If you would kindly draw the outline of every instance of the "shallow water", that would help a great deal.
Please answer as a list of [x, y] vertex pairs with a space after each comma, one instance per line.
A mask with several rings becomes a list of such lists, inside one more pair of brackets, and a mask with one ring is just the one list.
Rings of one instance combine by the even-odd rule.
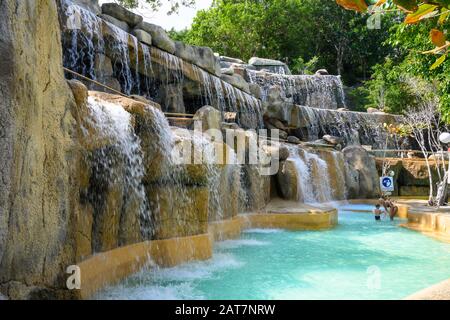
[[[131, 277], [119, 285], [108, 289], [99, 294], [97, 298], [106, 299], [400, 299], [419, 290], [450, 277], [450, 244], [443, 243], [398, 226], [401, 221], [392, 222], [385, 220], [377, 223], [370, 213], [356, 213], [340, 210], [339, 225], [334, 230], [309, 232], [303, 231], [293, 232], [271, 229], [247, 229], [238, 240], [230, 240], [216, 244], [213, 258], [208, 261], [185, 264], [174, 268], [145, 271]], [[361, 208], [361, 205], [345, 205], [345, 208]]]

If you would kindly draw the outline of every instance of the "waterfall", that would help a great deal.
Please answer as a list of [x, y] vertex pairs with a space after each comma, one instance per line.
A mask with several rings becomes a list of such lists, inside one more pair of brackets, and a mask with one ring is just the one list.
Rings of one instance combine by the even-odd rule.
[[221, 80], [217, 77], [208, 73], [194, 65], [193, 69], [201, 85], [203, 103], [209, 105], [213, 106], [223, 112], [237, 112], [237, 123], [245, 128], [263, 128], [263, 109], [262, 102], [254, 97], [236, 88], [230, 84]]
[[153, 53], [156, 59], [161, 63], [158, 64], [163, 66], [161, 73], [165, 75], [165, 84], [167, 85], [172, 82], [176, 83], [180, 83], [184, 80], [183, 67], [183, 60], [175, 55], [169, 53], [162, 50], [155, 50]]
[[310, 203], [317, 202], [313, 190], [311, 183], [311, 174], [310, 169], [308, 163], [304, 161], [304, 159], [300, 157], [298, 150], [294, 150], [291, 154], [290, 158], [294, 163], [296, 168], [297, 178], [297, 199], [302, 202], [306, 203]]
[[130, 199], [136, 199], [138, 203], [141, 233], [144, 238], [150, 238], [151, 234], [151, 224], [147, 200], [143, 182], [145, 172], [143, 164], [143, 153], [141, 149], [139, 137], [135, 134], [131, 122], [131, 115], [119, 105], [111, 103], [91, 97], [88, 98], [88, 106], [90, 114], [90, 125], [95, 128], [98, 134], [98, 139], [106, 141], [106, 144], [112, 146], [114, 150], [110, 152], [109, 148], [104, 147], [100, 149], [100, 153], [96, 156], [94, 165], [97, 172], [106, 172], [107, 178], [109, 184], [124, 185], [124, 197]]
[[[67, 68], [95, 80], [104, 81], [103, 77], [107, 78], [113, 76], [119, 81], [122, 92], [129, 95], [136, 93], [149, 97], [150, 85], [148, 77], [152, 72], [150, 48], [140, 43], [136, 37], [126, 32], [109, 22], [103, 20], [88, 10], [74, 4], [69, 0], [60, 0], [60, 21], [63, 32], [63, 65]], [[104, 69], [108, 71], [108, 67], [103, 65], [105, 57], [111, 60], [113, 74], [103, 75]], [[141, 70], [145, 73], [145, 80], [144, 85], [140, 84]], [[93, 88], [92, 84], [88, 84], [89, 88]], [[142, 61], [139, 59], [142, 51]]]
[[[71, 3], [70, 0], [61, 0], [60, 15], [64, 54], [64, 66], [83, 75], [106, 84], [114, 88], [120, 86], [120, 90], [127, 95], [138, 94], [156, 100], [159, 90], [152, 94], [151, 89], [160, 89], [151, 85], [150, 81], [155, 81], [155, 86], [185, 85], [185, 78], [198, 81], [201, 89], [200, 95], [202, 105], [211, 105], [223, 112], [237, 112], [237, 121], [243, 128], [263, 128], [263, 107], [261, 101], [223, 81], [218, 77], [207, 72], [195, 65], [188, 64], [178, 57], [162, 50], [152, 50], [146, 45], [139, 42], [137, 38], [107, 21], [103, 20], [87, 10]], [[156, 64], [158, 69], [154, 72], [152, 64]], [[89, 84], [90, 89], [97, 89], [95, 85]]]
[[[113, 62], [113, 68], [115, 77], [119, 80], [123, 92], [128, 95], [132, 94], [132, 90], [137, 84], [136, 75], [133, 75], [131, 68], [132, 65], [130, 51], [128, 46], [130, 38], [134, 46], [134, 52], [137, 53], [139, 43], [135, 37], [130, 35], [121, 29], [108, 22], [105, 22], [110, 30], [107, 43], [107, 49]], [[135, 54], [136, 66], [134, 67], [137, 75], [139, 68], [139, 63], [138, 54]]]
[[330, 177], [329, 173], [329, 169], [326, 161], [320, 158], [317, 154], [306, 152], [304, 152], [304, 156], [309, 166], [310, 170], [310, 183], [314, 189], [315, 200], [318, 202], [328, 202], [333, 200]]
[[318, 139], [325, 134], [342, 137], [346, 145], [358, 144], [371, 145], [375, 148], [398, 148], [397, 136], [393, 139], [389, 139], [389, 144], [385, 145], [388, 132], [383, 128], [383, 123], [402, 122], [401, 116], [372, 114], [360, 112], [330, 110], [300, 106], [296, 106], [299, 110], [300, 115], [299, 117], [300, 121], [299, 126], [306, 129], [306, 135], [304, 140], [313, 141]]
[[285, 93], [287, 98], [292, 98], [294, 104], [312, 107], [326, 109], [336, 109], [345, 107], [345, 97], [342, 82], [339, 76], [323, 75], [318, 76], [314, 75], [287, 75], [267, 73], [248, 70], [249, 82], [257, 84], [261, 87], [263, 94], [263, 100], [266, 100], [270, 87], [277, 85], [281, 87]]
[[105, 44], [102, 33], [102, 20], [91, 12], [79, 6], [75, 5], [69, 0], [60, 0], [59, 4], [61, 8], [60, 22], [63, 30], [66, 30], [69, 36], [63, 38], [63, 65], [68, 68], [81, 74], [89, 77], [95, 80], [98, 79], [96, 71], [96, 54], [105, 52]]
[[146, 98], [151, 98], [150, 95], [151, 84], [149, 79], [150, 75], [153, 75], [153, 69], [151, 61], [151, 48], [148, 46], [143, 44], [141, 45], [142, 49], [143, 60], [144, 76], [144, 86], [143, 90], [139, 90], [138, 94], [144, 96], [148, 97]]
[[329, 202], [335, 200], [340, 200], [345, 199], [345, 176], [343, 158], [339, 156], [337, 152], [330, 152], [331, 160], [323, 159], [320, 155], [295, 147], [289, 146], [290, 154], [289, 160], [294, 163], [297, 177], [297, 200], [303, 203]]

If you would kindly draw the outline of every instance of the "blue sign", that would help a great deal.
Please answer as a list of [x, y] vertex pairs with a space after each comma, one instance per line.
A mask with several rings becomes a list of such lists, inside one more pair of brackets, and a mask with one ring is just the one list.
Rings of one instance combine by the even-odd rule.
[[381, 177], [380, 180], [380, 185], [381, 191], [386, 192], [390, 192], [394, 191], [394, 182], [392, 177]]

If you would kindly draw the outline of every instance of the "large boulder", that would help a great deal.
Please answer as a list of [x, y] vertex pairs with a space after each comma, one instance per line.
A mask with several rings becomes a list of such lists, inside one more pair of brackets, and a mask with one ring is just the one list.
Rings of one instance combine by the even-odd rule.
[[[375, 158], [368, 153], [365, 149], [359, 146], [348, 146], [342, 150], [348, 170], [354, 174], [349, 179], [349, 198], [375, 198], [380, 195], [379, 184], [379, 177], [376, 166]], [[351, 178], [355, 179], [359, 182], [357, 184], [356, 181], [351, 182]]]
[[74, 3], [92, 12], [96, 15], [101, 13], [101, 9], [98, 0], [73, 0]]
[[102, 13], [113, 17], [117, 19], [127, 23], [132, 29], [143, 21], [143, 17], [132, 12], [123, 7], [116, 3], [104, 3], [101, 8], [102, 8]]
[[226, 75], [233, 76], [234, 74], [234, 69], [230, 68], [221, 68], [221, 73], [222, 75]]
[[129, 98], [123, 96], [101, 92], [95, 91], [89, 91], [89, 96], [95, 97], [102, 100], [120, 105], [126, 110], [131, 113], [144, 113], [148, 105], [161, 111], [161, 106], [158, 104], [149, 100], [144, 99], [141, 97], [135, 96], [135, 99]]
[[157, 47], [169, 53], [174, 54], [176, 50], [176, 46], [174, 41], [170, 38], [166, 32], [162, 27], [146, 22], [142, 22], [136, 26], [136, 28], [144, 31], [150, 34], [152, 38], [152, 44]]
[[266, 59], [255, 57], [254, 57], [250, 59], [248, 64], [254, 66], [258, 70], [267, 70], [273, 73], [290, 75], [291, 73], [287, 65], [284, 63], [280, 61], [276, 60]]
[[176, 40], [175, 45], [175, 55], [186, 61], [196, 65], [216, 76], [220, 76], [221, 70], [219, 62], [212, 49], [208, 47], [192, 46]]
[[249, 85], [241, 75], [237, 74], [230, 75], [224, 74], [222, 74], [221, 77], [222, 80], [243, 91], [250, 94], [250, 89]]
[[128, 33], [129, 33], [131, 29], [129, 25], [125, 22], [114, 17], [106, 14], [100, 14], [99, 17], [111, 24]]
[[202, 130], [205, 131], [212, 129], [219, 130], [221, 130], [222, 116], [220, 111], [210, 106], [205, 106], [197, 110], [197, 111], [194, 116], [194, 124], [198, 121], [201, 125]]
[[318, 76], [323, 75], [329, 75], [328, 71], [325, 69], [320, 69], [316, 71], [315, 75], [320, 75]]
[[288, 142], [292, 144], [300, 144], [301, 142], [301, 140], [295, 136], [288, 136], [287, 141]]
[[296, 106], [292, 103], [291, 99], [286, 97], [284, 90], [278, 85], [274, 85], [268, 88], [267, 94], [266, 108], [267, 109], [266, 113], [266, 117], [278, 119], [289, 123], [293, 117], [294, 111]]
[[47, 0], [2, 0], [0, 4], [0, 93], [0, 292], [12, 299], [35, 298], [68, 298], [77, 293], [66, 291], [65, 270], [68, 266], [76, 263], [74, 231], [78, 215], [85, 214], [79, 203], [79, 179], [77, 170], [80, 159], [80, 147], [77, 141], [76, 123], [73, 114], [77, 112], [75, 100], [66, 82], [61, 64], [61, 37], [56, 2]]
[[322, 138], [324, 141], [332, 145], [336, 145], [341, 144], [345, 141], [340, 137], [329, 135], [324, 135]]
[[225, 56], [220, 56], [220, 60], [221, 62], [225, 62], [231, 64], [245, 64], [245, 62], [239, 59]]
[[248, 212], [257, 212], [262, 209], [267, 205], [270, 200], [270, 188], [271, 176], [266, 175], [262, 175], [258, 165], [244, 165], [242, 168], [243, 174], [242, 181], [243, 189], [247, 191], [246, 196], [245, 203], [246, 201], [244, 210]]
[[283, 199], [290, 200], [299, 200], [300, 194], [300, 183], [296, 165], [293, 159], [289, 158], [290, 159], [280, 162], [280, 167], [278, 172], [276, 176], [278, 184], [279, 190]]
[[134, 29], [132, 32], [133, 35], [141, 42], [147, 45], [151, 46], [152, 44], [152, 38], [150, 34], [143, 30], [139, 29]]

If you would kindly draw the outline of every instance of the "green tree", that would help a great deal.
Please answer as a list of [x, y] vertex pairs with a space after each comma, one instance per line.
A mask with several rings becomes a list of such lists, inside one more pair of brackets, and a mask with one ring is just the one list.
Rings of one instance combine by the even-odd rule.
[[[390, 30], [390, 36], [386, 43], [395, 49], [386, 59], [386, 60], [375, 67], [372, 79], [365, 84], [369, 93], [369, 98], [371, 106], [382, 108], [389, 112], [400, 113], [419, 104], [421, 99], [429, 99], [432, 94], [439, 97], [441, 111], [445, 120], [450, 121], [450, 60], [445, 60], [435, 67], [431, 68], [436, 60], [435, 55], [422, 54], [430, 48], [429, 30], [436, 26], [439, 16], [422, 23], [410, 25], [396, 24]], [[441, 25], [441, 29], [446, 33], [450, 32], [448, 23]]]
[[[182, 40], [192, 44], [212, 47], [216, 51], [224, 55], [236, 57], [246, 60], [253, 56], [257, 56], [281, 60], [289, 64], [294, 71], [300, 71], [304, 63], [314, 60], [314, 66], [327, 69], [332, 73], [341, 74], [349, 85], [369, 77], [372, 66], [381, 61], [391, 48], [383, 44], [388, 35], [387, 29], [367, 30], [365, 17], [337, 6], [333, 0], [216, 0], [212, 8], [198, 12], [191, 29], [179, 36]], [[384, 25], [392, 25], [392, 15], [383, 17]]]

